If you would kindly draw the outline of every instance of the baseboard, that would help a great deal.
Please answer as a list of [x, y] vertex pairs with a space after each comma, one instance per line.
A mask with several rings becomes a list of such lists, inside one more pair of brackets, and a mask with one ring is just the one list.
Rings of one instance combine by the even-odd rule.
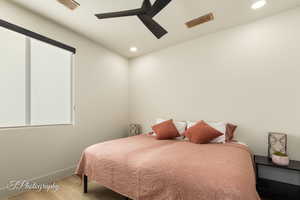
[[[33, 182], [40, 184], [47, 184], [55, 182], [63, 178], [73, 175], [75, 170], [76, 166], [72, 166], [70, 167], [52, 172], [41, 176], [29, 179], [28, 180], [28, 181]], [[1, 188], [0, 189], [0, 198], [3, 198], [16, 195], [23, 192], [25, 191], [12, 191], [6, 188], [7, 187], [3, 187]], [[22, 179], [21, 177], [20, 179]]]

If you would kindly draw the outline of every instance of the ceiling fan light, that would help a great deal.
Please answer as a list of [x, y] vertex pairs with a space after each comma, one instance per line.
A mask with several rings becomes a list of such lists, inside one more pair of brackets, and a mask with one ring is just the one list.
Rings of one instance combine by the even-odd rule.
[[266, 3], [266, 0], [252, 0], [252, 4], [251, 8], [255, 10], [261, 8], [266, 5], [267, 1]]

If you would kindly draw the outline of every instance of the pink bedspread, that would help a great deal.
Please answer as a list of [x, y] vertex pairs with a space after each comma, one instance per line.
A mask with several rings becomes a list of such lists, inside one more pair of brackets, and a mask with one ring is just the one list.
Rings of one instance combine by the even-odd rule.
[[115, 140], [97, 144], [87, 148], [83, 153], [75, 174], [81, 175], [85, 174], [92, 180], [112, 190], [135, 200], [256, 200], [260, 199], [256, 191], [255, 182], [255, 175], [252, 163], [251, 154], [246, 146], [237, 144], [207, 144], [205, 145], [193, 144], [187, 141], [171, 140], [156, 140], [153, 136], [142, 135], [138, 136]]

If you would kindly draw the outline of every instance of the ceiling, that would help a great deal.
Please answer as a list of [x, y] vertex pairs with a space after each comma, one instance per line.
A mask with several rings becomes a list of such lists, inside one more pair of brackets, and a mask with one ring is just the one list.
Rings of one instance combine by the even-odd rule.
[[[128, 9], [139, 8], [144, 0], [76, 0], [82, 5], [74, 11], [65, 8], [54, 0], [10, 0], [16, 3], [71, 29], [76, 32], [81, 34], [126, 57], [130, 58], [135, 57], [173, 45], [213, 32], [226, 28], [250, 22], [300, 5], [300, 0], [268, 0], [268, 4], [264, 7], [258, 10], [251, 10], [251, 0], [174, 0], [161, 12], [154, 19], [166, 29], [169, 33], [158, 41], [147, 28], [139, 21], [137, 17], [130, 17], [99, 20], [93, 15], [99, 13], [117, 11]], [[192, 19], [203, 15], [212, 12], [215, 14], [215, 20], [206, 24], [201, 25], [191, 29], [187, 29], [184, 23]], [[136, 46], [139, 50], [134, 53], [129, 51], [130, 46]]]

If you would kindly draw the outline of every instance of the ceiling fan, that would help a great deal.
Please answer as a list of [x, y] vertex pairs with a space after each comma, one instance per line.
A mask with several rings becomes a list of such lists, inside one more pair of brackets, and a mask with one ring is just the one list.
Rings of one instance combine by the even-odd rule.
[[164, 28], [155, 21], [153, 19], [154, 15], [155, 16], [165, 8], [172, 0], [156, 0], [153, 5], [151, 4], [150, 0], [144, 0], [141, 8], [117, 12], [106, 13], [102, 14], [96, 14], [95, 16], [99, 19], [113, 18], [120, 17], [130, 16], [134, 16], [136, 15], [151, 32], [159, 39], [168, 33]]

